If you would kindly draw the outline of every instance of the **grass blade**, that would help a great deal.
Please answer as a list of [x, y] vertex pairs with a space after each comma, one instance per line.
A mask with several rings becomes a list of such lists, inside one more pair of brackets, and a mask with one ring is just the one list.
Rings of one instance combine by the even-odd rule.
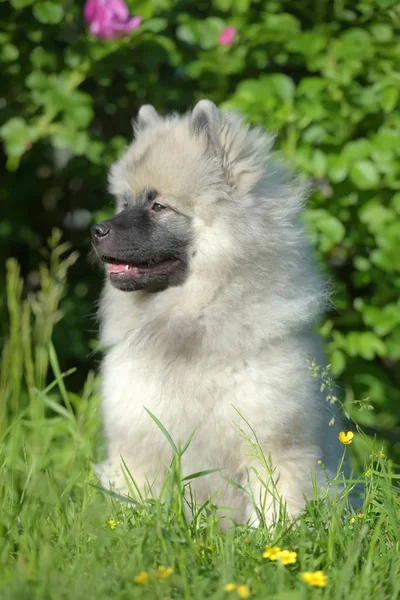
[[168, 441], [172, 448], [175, 454], [179, 454], [178, 449], [174, 442], [173, 441], [169, 433], [166, 429], [153, 413], [150, 411], [145, 407], [144, 408], [149, 415], [153, 420], [164, 435]]
[[204, 476], [208, 475], [209, 474], [224, 470], [223, 468], [218, 468], [216, 469], [209, 469], [193, 473], [182, 478], [182, 481], [187, 481]]
[[88, 484], [93, 488], [105, 495], [110, 497], [121, 502], [133, 505], [138, 508], [145, 508], [140, 503], [133, 499], [128, 496], [125, 496], [116, 492], [107, 489], [95, 484]]

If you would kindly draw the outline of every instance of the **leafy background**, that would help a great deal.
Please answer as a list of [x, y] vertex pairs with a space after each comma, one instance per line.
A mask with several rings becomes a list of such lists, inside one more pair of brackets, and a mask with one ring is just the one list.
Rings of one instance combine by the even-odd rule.
[[[278, 133], [277, 146], [310, 182], [313, 192], [304, 217], [323, 268], [330, 274], [336, 289], [334, 307], [321, 327], [333, 372], [349, 410], [361, 424], [376, 428], [395, 443], [400, 419], [400, 142], [400, 4], [395, 0], [295, 0], [128, 1], [131, 13], [143, 17], [142, 27], [123, 38], [103, 41], [89, 35], [83, 19], [81, 3], [73, 0], [13, 0], [0, 2], [2, 90], [0, 94], [2, 153], [6, 167], [1, 179], [0, 264], [0, 337], [6, 334], [5, 257], [16, 256], [25, 277], [25, 293], [38, 289], [41, 248], [55, 225], [81, 254], [69, 273], [68, 294], [62, 305], [64, 316], [56, 328], [54, 341], [63, 371], [78, 366], [68, 385], [79, 391], [88, 369], [95, 364], [91, 351], [96, 344], [95, 301], [101, 285], [101, 273], [90, 260], [89, 225], [112, 210], [112, 201], [106, 190], [106, 169], [131, 139], [131, 120], [142, 103], [151, 103], [161, 112], [184, 111], [206, 96], [225, 109], [241, 110], [246, 119]], [[218, 45], [218, 34], [228, 25], [238, 28], [231, 46]]]

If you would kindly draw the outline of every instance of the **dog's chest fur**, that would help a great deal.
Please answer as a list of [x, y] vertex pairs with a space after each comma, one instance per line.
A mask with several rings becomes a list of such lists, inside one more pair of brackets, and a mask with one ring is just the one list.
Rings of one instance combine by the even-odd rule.
[[[266, 347], [242, 356], [214, 354], [207, 349], [190, 357], [180, 354], [170, 354], [168, 334], [165, 339], [165, 352], [162, 351], [162, 336], [145, 344], [134, 342], [140, 338], [139, 332], [133, 332], [109, 350], [103, 365], [103, 408], [105, 428], [110, 438], [120, 444], [120, 454], [130, 453], [139, 463], [147, 465], [146, 472], [153, 477], [171, 458], [171, 449], [166, 439], [146, 411], [145, 407], [155, 415], [169, 432], [176, 444], [184, 444], [194, 430], [195, 435], [184, 457], [184, 465], [188, 471], [225, 467], [231, 477], [236, 475], [242, 464], [243, 444], [236, 423], [252, 435], [237, 411], [243, 415], [255, 430], [260, 441], [271, 454], [280, 453], [288, 443], [295, 445], [298, 440], [312, 439], [314, 431], [307, 423], [306, 413], [313, 410], [314, 383], [306, 371], [306, 363], [303, 352], [298, 351], [296, 339], [273, 346], [273, 350]], [[307, 407], [298, 403], [299, 397], [310, 399]]]

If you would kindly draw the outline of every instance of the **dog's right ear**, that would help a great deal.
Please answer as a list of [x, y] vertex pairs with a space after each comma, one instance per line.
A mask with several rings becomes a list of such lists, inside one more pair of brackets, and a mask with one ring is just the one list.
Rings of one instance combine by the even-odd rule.
[[143, 105], [139, 110], [138, 114], [136, 119], [132, 121], [134, 134], [136, 136], [140, 133], [145, 129], [153, 126], [162, 121], [162, 117], [160, 116], [152, 105]]
[[195, 106], [190, 116], [189, 121], [190, 132], [195, 136], [204, 136], [207, 141], [207, 146], [213, 153], [217, 154], [220, 149], [219, 135], [220, 119], [220, 114], [218, 109], [214, 103], [208, 100], [201, 100]]

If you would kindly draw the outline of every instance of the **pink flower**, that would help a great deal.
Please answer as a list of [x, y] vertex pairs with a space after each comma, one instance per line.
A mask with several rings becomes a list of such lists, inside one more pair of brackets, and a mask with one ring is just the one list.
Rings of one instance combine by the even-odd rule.
[[142, 21], [141, 17], [130, 17], [128, 8], [123, 0], [87, 0], [84, 9], [84, 16], [87, 23], [92, 34], [102, 39], [110, 38], [122, 35], [131, 31], [139, 27]]
[[231, 44], [237, 32], [236, 28], [232, 26], [228, 26], [221, 32], [218, 38], [218, 41], [220, 45], [222, 45], [227, 46]]

